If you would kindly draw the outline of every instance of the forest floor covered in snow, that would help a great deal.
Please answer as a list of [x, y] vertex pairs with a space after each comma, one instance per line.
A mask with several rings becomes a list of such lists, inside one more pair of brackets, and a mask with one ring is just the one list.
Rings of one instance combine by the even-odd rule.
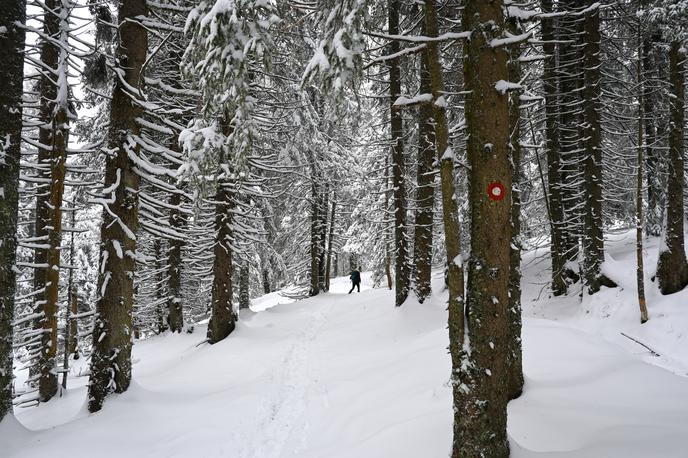
[[[198, 326], [193, 334], [164, 335], [134, 344], [134, 382], [127, 393], [109, 398], [100, 414], [88, 415], [85, 405], [87, 377], [72, 377], [63, 396], [40, 406], [16, 410], [16, 418], [0, 424], [0, 457], [115, 457], [364, 458], [429, 458], [449, 456], [452, 422], [445, 301], [440, 270], [435, 275], [435, 296], [423, 305], [411, 300], [401, 308], [394, 308], [392, 291], [370, 288], [370, 276], [364, 274], [362, 292], [348, 295], [348, 279], [335, 278], [330, 293], [297, 302], [273, 294], [252, 301], [255, 312], [243, 313], [237, 331], [216, 345], [199, 344], [205, 337], [205, 326]], [[609, 234], [606, 272], [621, 286], [581, 298], [575, 285], [567, 298], [549, 298], [547, 293], [548, 263], [545, 249], [524, 254], [524, 368], [526, 380], [524, 395], [509, 404], [509, 429], [513, 457], [685, 457], [688, 432], [688, 291], [663, 298], [648, 278], [649, 323], [640, 326], [635, 295], [635, 264], [632, 234]], [[653, 266], [656, 260], [656, 244], [648, 245], [646, 265]], [[660, 357], [624, 336], [622, 332], [649, 345]]]

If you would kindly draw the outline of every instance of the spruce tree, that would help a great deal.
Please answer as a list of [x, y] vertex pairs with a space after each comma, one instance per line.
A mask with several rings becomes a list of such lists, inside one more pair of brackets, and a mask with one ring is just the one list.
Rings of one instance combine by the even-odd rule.
[[[391, 147], [391, 163], [394, 217], [395, 263], [394, 275], [395, 285], [395, 306], [401, 306], [407, 298], [409, 290], [410, 274], [408, 263], [407, 217], [406, 178], [406, 167], [404, 155], [404, 133], [402, 111], [394, 102], [401, 96], [401, 71], [399, 59], [395, 57], [388, 60], [389, 80], [389, 92]], [[390, 35], [398, 35], [400, 31], [399, 25], [401, 2], [397, 0], [388, 0], [388, 31]], [[400, 50], [399, 41], [391, 40], [388, 50], [392, 56]]]
[[17, 241], [17, 222], [18, 218], [20, 149], [22, 124], [22, 105], [25, 32], [23, 26], [26, 19], [26, 4], [24, 0], [12, 0], [3, 3], [0, 14], [0, 78], [3, 82], [3, 88], [0, 92], [0, 136], [3, 140], [0, 144], [0, 422], [7, 415], [12, 415], [13, 345], [13, 331], [12, 326], [15, 304], [16, 279], [15, 264]]
[[[431, 295], [431, 279], [433, 236], [433, 224], [435, 200], [435, 132], [432, 106], [428, 103], [422, 103], [418, 108], [418, 143], [416, 180], [417, 180], [414, 242], [413, 251], [414, 281], [415, 294], [421, 303]], [[427, 53], [423, 53], [420, 66], [420, 90], [422, 94], [431, 94], [430, 76], [427, 61]]]
[[688, 264], [686, 257], [684, 241], [684, 145], [685, 103], [685, 63], [686, 57], [682, 43], [676, 40], [671, 42], [669, 52], [669, 75], [671, 87], [670, 110], [671, 125], [669, 135], [669, 151], [666, 218], [662, 244], [659, 255], [656, 276], [661, 294], [671, 294], [681, 290], [688, 285]]
[[460, 371], [462, 366], [462, 353], [464, 345], [465, 316], [464, 305], [464, 275], [461, 248], [461, 228], [455, 191], [454, 172], [455, 156], [449, 145], [449, 132], [444, 95], [444, 85], [439, 43], [433, 39], [439, 37], [439, 24], [437, 6], [435, 0], [426, 0], [424, 10], [424, 27], [429, 40], [426, 44], [423, 57], [429, 72], [433, 114], [435, 129], [436, 155], [440, 165], [440, 180], [447, 269], [449, 347], [452, 363], [451, 381], [452, 385], [454, 418], [452, 456], [457, 457], [461, 456], [465, 430], [462, 424], [464, 413], [462, 406], [464, 393]]
[[602, 285], [614, 286], [614, 284], [601, 274], [601, 266], [604, 261], [604, 243], [602, 205], [603, 200], [602, 189], [603, 180], [602, 169], [601, 81], [600, 38], [600, 19], [599, 4], [590, 0], [584, 18], [584, 81], [583, 90], [584, 114], [583, 118], [584, 156], [583, 160], [584, 192], [583, 244], [584, 260], [583, 266], [584, 280], [588, 293], [592, 294], [598, 291]]
[[[185, 243], [184, 241], [177, 238], [169, 241], [168, 260], [168, 280], [169, 296], [167, 302], [167, 324], [172, 332], [182, 332], [184, 321], [183, 315], [182, 282], [182, 253]], [[180, 209], [182, 202], [182, 198], [181, 193], [172, 193], [169, 202], [170, 207], [169, 222], [171, 228], [178, 232], [182, 232], [186, 226], [185, 216]]]
[[[509, 143], [512, 189], [511, 216], [510, 214], [511, 231], [508, 297], [509, 301], [508, 310], [509, 318], [508, 355], [509, 400], [519, 397], [523, 390], [524, 380], [522, 365], [522, 351], [521, 336], [522, 330], [521, 277], [521, 253], [522, 245], [521, 222], [521, 201], [523, 184], [521, 180], [523, 173], [521, 137], [521, 98], [522, 90], [518, 89], [509, 92], [509, 128], [510, 134]], [[521, 43], [509, 47], [508, 73], [510, 82], [521, 81], [522, 73], [520, 59], [524, 47]], [[523, 33], [523, 27], [518, 17], [509, 17], [507, 21], [508, 30], [512, 35], [517, 36]]]
[[466, 297], [466, 322], [461, 351], [460, 384], [456, 393], [455, 408], [458, 412], [458, 422], [455, 426], [453, 457], [482, 456], [509, 456], [509, 447], [506, 431], [506, 406], [508, 398], [508, 354], [509, 296], [512, 185], [511, 155], [508, 146], [510, 141], [509, 102], [508, 90], [512, 89], [507, 65], [509, 56], [504, 44], [500, 42], [506, 34], [503, 2], [499, 1], [488, 2], [468, 0], [463, 11], [463, 27], [472, 34], [464, 46], [464, 85], [469, 94], [466, 101], [467, 146], [470, 171], [469, 199], [471, 218], [471, 251], [468, 267], [468, 283]]
[[145, 0], [122, 0], [119, 5], [118, 16], [119, 41], [116, 52], [117, 65], [110, 109], [110, 121], [107, 137], [104, 196], [98, 201], [104, 206], [101, 230], [101, 253], [98, 286], [99, 297], [96, 304], [97, 316], [94, 327], [88, 407], [90, 412], [96, 412], [100, 410], [106, 397], [112, 392], [121, 393], [128, 389], [131, 379], [131, 353], [133, 333], [132, 318], [134, 290], [134, 276], [136, 260], [136, 234], [138, 227], [138, 192], [140, 179], [134, 168], [140, 149], [136, 137], [140, 131], [138, 120], [144, 114], [140, 99], [143, 79], [141, 73], [148, 49], [147, 31], [140, 21], [149, 13]]
[[46, 184], [37, 189], [35, 235], [41, 239], [37, 245], [35, 261], [34, 288], [36, 292], [43, 291], [37, 304], [42, 316], [36, 325], [43, 330], [38, 361], [39, 381], [39, 395], [42, 402], [49, 401], [57, 392], [58, 381], [56, 368], [58, 344], [57, 333], [58, 300], [60, 289], [60, 268], [62, 229], [62, 200], [65, 188], [67, 150], [69, 139], [69, 123], [76, 116], [71, 110], [69, 81], [69, 35], [71, 10], [74, 6], [69, 1], [48, 0], [45, 4], [41, 45], [41, 66], [51, 69], [50, 73], [42, 71], [40, 81], [40, 120], [42, 125], [39, 132], [38, 171], [45, 179]]
[[641, 324], [645, 323], [648, 319], [648, 313], [645, 294], [643, 247], [643, 167], [644, 158], [643, 156], [644, 148], [644, 109], [646, 105], [644, 103], [645, 89], [642, 78], [642, 69], [645, 61], [644, 56], [645, 47], [642, 41], [642, 24], [639, 20], [638, 27], [638, 61], [636, 65], [637, 72], [638, 94], [637, 146], [636, 200], [636, 213], [635, 217], [636, 229], [636, 276], [637, 294], [640, 311], [640, 320]]
[[[550, 249], [552, 284], [551, 288], [554, 295], [561, 295], [567, 293], [567, 285], [565, 277], [565, 266], [566, 262], [563, 249], [564, 219], [561, 184], [562, 180], [560, 152], [559, 129], [559, 111], [560, 85], [556, 69], [557, 65], [556, 31], [557, 21], [556, 17], [544, 17], [541, 22], [541, 32], [543, 43], [543, 50], [545, 54], [542, 77], [544, 91], [545, 131], [545, 145], [547, 164], [547, 188], [545, 198], [547, 200], [548, 218], [550, 222]], [[544, 13], [554, 13], [552, 0], [542, 0], [541, 7]]]

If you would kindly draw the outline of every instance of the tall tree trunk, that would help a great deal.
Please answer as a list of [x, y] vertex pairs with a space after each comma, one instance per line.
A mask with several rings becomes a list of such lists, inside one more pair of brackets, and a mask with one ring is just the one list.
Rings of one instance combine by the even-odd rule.
[[[181, 284], [182, 252], [184, 241], [179, 238], [169, 239], [168, 258], [168, 290], [167, 310], [168, 308], [167, 322], [171, 331], [181, 333], [183, 329], [183, 310]], [[170, 197], [170, 208], [169, 223], [171, 228], [179, 234], [183, 234], [185, 223], [185, 218], [181, 210], [181, 193], [172, 193]]]
[[140, 179], [135, 170], [131, 156], [137, 156], [140, 151], [133, 138], [138, 135], [140, 130], [136, 120], [144, 114], [142, 108], [134, 102], [131, 88], [139, 91], [142, 78], [141, 72], [146, 56], [148, 45], [147, 31], [138, 21], [149, 13], [145, 0], [120, 0], [118, 13], [119, 27], [119, 40], [116, 55], [120, 77], [116, 77], [113, 91], [107, 145], [110, 152], [106, 157], [104, 210], [101, 228], [101, 256], [98, 286], [99, 298], [96, 304], [97, 317], [94, 325], [93, 348], [89, 386], [89, 412], [95, 412], [101, 409], [106, 396], [113, 391], [119, 393], [127, 390], [131, 380], [132, 317], [136, 244], [136, 234], [138, 226], [138, 193]]
[[[235, 328], [235, 317], [233, 309], [233, 292], [232, 277], [233, 273], [232, 246], [233, 237], [232, 224], [232, 213], [235, 207], [235, 191], [229, 181], [228, 170], [223, 170], [218, 185], [215, 202], [216, 208], [215, 222], [216, 240], [214, 248], [213, 277], [211, 308], [211, 316], [208, 327], [207, 338], [209, 343], [214, 344], [226, 338]], [[225, 162], [223, 157], [220, 162]]]
[[[401, 109], [393, 104], [401, 94], [401, 80], [399, 58], [389, 59], [389, 81], [390, 129], [392, 145], [392, 175], [394, 218], [395, 226], [394, 230], [396, 254], [395, 259], [395, 306], [401, 306], [408, 297], [410, 278], [410, 273], [408, 263], [408, 246], [406, 220], [407, 206], [406, 197], [403, 122]], [[400, 0], [388, 0], [388, 32], [392, 35], [399, 35]], [[401, 49], [398, 41], [394, 40], [389, 45], [391, 54], [398, 53]]]
[[154, 284], [156, 308], [157, 328], [157, 333], [160, 334], [166, 331], [168, 328], [167, 324], [168, 320], [166, 313], [164, 290], [165, 283], [164, 272], [165, 268], [162, 245], [162, 240], [159, 236], [154, 241], [154, 250], [155, 254], [154, 265], [155, 275], [153, 279]]
[[638, 97], [638, 116], [637, 159], [636, 192], [636, 253], [637, 267], [636, 271], [637, 289], [637, 294], [640, 311], [640, 320], [642, 324], [648, 321], [648, 312], [646, 303], [644, 281], [643, 244], [643, 162], [644, 139], [643, 136], [644, 99], [645, 94], [641, 71], [644, 61], [643, 54], [644, 48], [641, 42], [641, 24], [639, 21], [638, 28], [638, 37], [639, 41], [638, 52], [639, 56], [637, 64], [637, 82], [639, 86]]
[[78, 294], [75, 286], [72, 286], [69, 293], [69, 307], [70, 311], [69, 332], [68, 350], [69, 354], [73, 355], [73, 359], [77, 360], [79, 359], [78, 342], [79, 342], [78, 335], [78, 325], [77, 320], [74, 316], [78, 314]]
[[[418, 107], [418, 123], [419, 135], [418, 154], [416, 203], [414, 245], [414, 278], [415, 292], [419, 302], [423, 303], [425, 299], [431, 295], [431, 271], [432, 263], [434, 200], [434, 165], [436, 157], [435, 148], [435, 137], [433, 111], [431, 104], [423, 103]], [[423, 94], [431, 93], [430, 75], [425, 60], [422, 58], [420, 70], [420, 89]]]
[[249, 279], [250, 281], [249, 270], [249, 266], [248, 262], [244, 260], [241, 265], [239, 275], [239, 309], [248, 309], [250, 304]]
[[[74, 268], [70, 268], [68, 272], [68, 281], [67, 288], [68, 292], [67, 317], [65, 327], [65, 355], [66, 353], [65, 361], [68, 361], [68, 356], [72, 355], [75, 360], [79, 359], [78, 344], [78, 323], [75, 317], [78, 313], [78, 296], [74, 278]], [[70, 237], [69, 266], [75, 266], [75, 246], [74, 233], [76, 226], [77, 200], [75, 195], [72, 200], [72, 205], [70, 217]], [[67, 375], [65, 371], [63, 382], [63, 388], [66, 388], [66, 379]]]
[[14, 298], [16, 287], [16, 276], [14, 268], [16, 256], [19, 180], [20, 147], [22, 124], [22, 103], [25, 32], [18, 24], [24, 24], [26, 19], [26, 4], [24, 0], [14, 0], [4, 3], [0, 11], [0, 27], [4, 28], [4, 32], [0, 34], [0, 79], [3, 83], [3, 87], [0, 91], [0, 156], [0, 422], [7, 415], [12, 415], [13, 343]]
[[[550, 247], [550, 252], [552, 267], [552, 291], [555, 296], [566, 294], [567, 290], [567, 285], [564, 274], [565, 268], [565, 259], [563, 255], [563, 209], [561, 187], [562, 178], [561, 173], [559, 134], [559, 81], [556, 69], [557, 54], [555, 42], [556, 37], [555, 32], [554, 18], [543, 18], [541, 26], [544, 52], [546, 56], [543, 66], [543, 83], [545, 95], [545, 131], [546, 155], [548, 166], [548, 193], [551, 240]], [[541, 6], [544, 13], [553, 13], [552, 0], [542, 0]]]
[[[512, 194], [511, 211], [511, 233], [508, 296], [509, 331], [508, 342], [508, 393], [509, 399], [514, 399], [520, 396], [523, 390], [524, 380], [522, 365], [522, 346], [521, 341], [522, 321], [521, 290], [521, 254], [522, 242], [520, 214], [521, 210], [521, 181], [522, 171], [521, 128], [520, 91], [515, 90], [509, 94], [509, 119], [511, 163]], [[519, 59], [522, 51], [522, 45], [512, 45], [509, 50], [508, 73], [510, 81], [517, 82], [521, 80], [521, 67]], [[510, 33], [517, 35], [523, 33], [523, 29], [517, 18], [510, 18], [507, 22]]]
[[318, 291], [326, 291], [326, 279], [327, 231], [327, 227], [329, 200], [329, 192], [327, 184], [324, 190], [320, 195], [319, 204], [320, 207], [318, 212], [319, 220], [319, 224], [318, 228], [319, 232], [318, 237]]
[[333, 250], [334, 233], [335, 223], [336, 201], [336, 195], [337, 194], [333, 193], [331, 203], [331, 208], [329, 226], [328, 242], [327, 251], [325, 273], [325, 291], [329, 291], [330, 285], [331, 266], [331, 262]]
[[663, 212], [661, 201], [662, 190], [661, 169], [661, 150], [655, 146], [657, 136], [655, 107], [653, 89], [647, 82], [657, 78], [656, 69], [657, 62], [653, 60], [653, 38], [644, 38], [642, 49], [643, 54], [642, 65], [642, 70], [645, 77], [643, 99], [644, 127], [644, 134], [645, 149], [644, 156], [647, 167], [646, 175], [648, 192], [647, 201], [646, 230], [647, 234], [653, 236], [661, 235]]
[[[441, 59], [437, 42], [430, 41], [422, 55], [430, 74], [433, 115], [435, 122], [435, 136], [437, 156], [440, 166], [440, 179], [447, 268], [448, 266], [447, 283], [449, 295], [448, 302], [448, 322], [452, 373], [451, 377], [453, 393], [454, 428], [452, 457], [467, 456], [471, 455], [462, 455], [467, 431], [463, 422], [464, 414], [462, 408], [465, 395], [463, 382], [459, 377], [462, 360], [462, 348], [464, 344], [464, 289], [463, 266], [461, 254], [459, 212], [455, 193], [454, 172], [454, 155], [449, 145], [449, 134], [443, 93], [444, 89]], [[431, 37], [437, 37], [439, 33], [436, 0], [426, 0], [424, 22], [426, 34]]]
[[265, 267], [263, 267], [262, 270], [262, 282], [264, 294], [268, 294], [272, 291], [271, 287], [269, 270]]
[[[563, 209], [562, 232], [562, 250], [564, 263], [572, 263], [564, 268], [564, 274], [577, 281], [578, 277], [572, 264], [578, 262], [582, 220], [584, 203], [582, 194], [581, 158], [582, 142], [581, 129], [583, 121], [581, 111], [581, 94], [584, 82], [584, 62], [580, 38], [583, 32], [582, 27], [583, 20], [579, 14], [568, 14], [559, 19], [558, 36], [560, 49], [558, 71], [560, 94], [559, 106], [560, 120], [559, 128], [561, 199]], [[564, 12], [577, 13], [580, 8], [577, 0], [563, 0], [559, 2]]]
[[334, 252], [334, 256], [333, 267], [332, 277], [336, 278], [337, 277], [341, 275], [339, 275], [340, 267], [340, 261], [339, 252]]
[[[57, 322], [55, 305], [49, 303], [53, 291], [49, 292], [46, 287], [50, 281], [47, 277], [53, 278], [48, 260], [48, 255], [51, 247], [50, 238], [55, 235], [50, 229], [53, 217], [51, 200], [53, 151], [58, 135], [63, 136], [64, 132], [55, 132], [55, 111], [58, 92], [56, 81], [59, 49], [52, 40], [59, 41], [60, 27], [59, 14], [63, 4], [58, 0], [47, 0], [44, 7], [43, 24], [43, 33], [52, 39], [41, 38], [40, 62], [51, 71], [43, 71], [39, 81], [40, 101], [39, 117], [41, 124], [39, 131], [39, 144], [37, 159], [38, 182], [36, 188], [35, 236], [38, 243], [34, 253], [34, 289], [37, 293], [35, 311], [41, 316], [35, 321], [36, 329], [42, 330], [36, 367], [31, 371], [39, 380], [39, 397], [41, 402], [46, 402], [56, 394], [58, 385], [55, 366]], [[66, 141], [61, 137], [60, 142]]]
[[[393, 235], [391, 229], [388, 224], [384, 223], [384, 229], [383, 227], [385, 241], [384, 242], [384, 268], [388, 289], [392, 291], [394, 285], [391, 262], [392, 264], [392, 258], [391, 254], [393, 251], [391, 248]], [[390, 207], [389, 203], [391, 196], [391, 192], [389, 188], [389, 175], [385, 178], [386, 187], [388, 188], [385, 193], [385, 211], [387, 212]], [[389, 165], [389, 158], [385, 157], [385, 172], [388, 175]]]
[[319, 252], [320, 242], [319, 244], [320, 228], [320, 201], [319, 203], [320, 194], [317, 182], [318, 178], [315, 172], [315, 165], [312, 166], [311, 189], [311, 221], [310, 234], [311, 238], [310, 243], [310, 289], [309, 296], [316, 296], [320, 291], [318, 282], [320, 271], [319, 261], [320, 259]]
[[584, 23], [585, 38], [584, 55], [584, 73], [585, 83], [583, 88], [584, 108], [584, 127], [583, 131], [585, 152], [583, 166], [584, 170], [585, 190], [584, 196], [585, 208], [583, 240], [584, 262], [584, 282], [590, 295], [598, 292], [601, 286], [615, 286], [612, 282], [602, 275], [601, 266], [604, 261], [604, 243], [602, 205], [602, 185], [603, 181], [602, 172], [602, 137], [601, 114], [601, 90], [600, 81], [601, 77], [600, 46], [600, 26], [599, 3], [595, 4], [590, 0]]
[[660, 250], [656, 275], [658, 280], [659, 288], [662, 294], [671, 294], [681, 290], [688, 284], [688, 268], [684, 245], [684, 208], [683, 204], [684, 190], [684, 118], [685, 88], [684, 84], [685, 74], [685, 54], [682, 50], [681, 43], [675, 41], [670, 44], [669, 56], [671, 92], [670, 105], [669, 166], [666, 219], [663, 243]]
[[468, 284], [466, 300], [466, 327], [459, 369], [461, 384], [455, 409], [458, 413], [459, 425], [455, 432], [454, 457], [482, 456], [501, 457], [510, 455], [506, 431], [506, 406], [508, 398], [508, 374], [509, 296], [512, 185], [509, 146], [509, 97], [499, 84], [509, 80], [507, 50], [491, 45], [491, 40], [505, 36], [504, 4], [499, 0], [488, 2], [477, 0], [468, 0], [463, 11], [463, 27], [473, 35], [464, 45], [464, 85], [469, 94], [466, 103], [467, 147], [470, 170], [469, 198], [471, 213], [471, 255], [468, 267]]
[[[76, 349], [76, 340], [77, 336], [76, 319], [71, 316], [76, 315], [77, 311], [76, 291], [74, 287], [73, 272], [74, 268], [70, 268], [68, 272], [67, 291], [68, 296], [65, 308], [64, 343], [62, 374], [62, 389], [66, 389], [69, 367], [69, 359], [70, 355], [74, 354]], [[76, 217], [76, 201], [75, 197], [72, 201], [70, 228], [70, 245], [68, 262], [70, 266], [74, 266], [74, 232]]]
[[59, 294], [60, 264], [60, 255], [62, 235], [62, 203], [66, 170], [66, 153], [68, 141], [68, 119], [67, 106], [58, 106], [53, 124], [53, 140], [50, 163], [49, 219], [47, 260], [44, 313], [41, 362], [41, 374], [39, 388], [40, 399], [44, 402], [56, 395], [58, 382], [56, 369], [57, 363], [57, 318]]

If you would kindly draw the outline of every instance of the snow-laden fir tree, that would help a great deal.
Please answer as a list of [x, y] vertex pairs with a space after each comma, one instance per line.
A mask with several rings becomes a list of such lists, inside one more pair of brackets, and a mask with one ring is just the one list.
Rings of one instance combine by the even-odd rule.
[[235, 314], [233, 308], [233, 253], [237, 236], [233, 220], [238, 206], [243, 205], [252, 185], [252, 146], [259, 136], [257, 87], [265, 76], [264, 69], [268, 68], [273, 44], [271, 29], [279, 20], [274, 2], [268, 1], [244, 0], [233, 2], [220, 0], [210, 3], [203, 1], [189, 13], [186, 28], [192, 38], [185, 54], [185, 70], [195, 78], [202, 96], [201, 113], [184, 132], [181, 138], [188, 157], [188, 165], [182, 172], [195, 177], [209, 170], [215, 177], [215, 235], [211, 316], [208, 328], [208, 341], [215, 344], [226, 337], [235, 329]]
[[671, 95], [669, 104], [670, 122], [666, 213], [657, 267], [656, 277], [661, 294], [671, 294], [681, 290], [688, 285], [688, 262], [686, 258], [684, 238], [684, 179], [685, 175], [684, 164], [685, 99], [686, 47], [688, 40], [688, 2], [677, 0], [665, 0], [649, 10], [646, 15], [658, 23], [664, 37], [669, 43], [669, 78]]
[[134, 292], [134, 276], [137, 257], [136, 234], [138, 227], [138, 191], [140, 178], [135, 169], [141, 147], [136, 138], [140, 131], [138, 120], [143, 114], [142, 71], [148, 48], [148, 33], [140, 21], [149, 13], [145, 0], [123, 0], [119, 5], [117, 17], [119, 39], [115, 56], [117, 64], [114, 70], [114, 86], [110, 108], [110, 120], [104, 152], [106, 156], [104, 188], [98, 201], [103, 207], [103, 219], [101, 229], [101, 248], [98, 288], [97, 313], [93, 334], [93, 349], [89, 387], [89, 411], [95, 412], [100, 410], [107, 395], [113, 392], [120, 393], [127, 390], [131, 381], [132, 316]]
[[19, 188], [20, 143], [21, 139], [22, 121], [23, 50], [25, 42], [25, 32], [22, 26], [25, 22], [26, 12], [26, 3], [22, 0], [14, 0], [9, 2], [5, 2], [0, 10], [0, 58], [3, 64], [0, 68], [0, 76], [5, 85], [0, 94], [0, 327], [0, 422], [7, 415], [12, 413], [13, 350], [12, 328], [16, 284], [15, 266]]

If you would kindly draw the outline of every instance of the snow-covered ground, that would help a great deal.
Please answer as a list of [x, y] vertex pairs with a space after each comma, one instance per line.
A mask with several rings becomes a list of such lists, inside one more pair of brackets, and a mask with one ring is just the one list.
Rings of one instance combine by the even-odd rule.
[[[364, 275], [362, 292], [349, 295], [347, 278], [335, 278], [330, 294], [295, 302], [275, 294], [254, 300], [256, 312], [245, 313], [236, 332], [215, 346], [197, 345], [205, 336], [202, 325], [193, 334], [169, 335], [135, 343], [134, 383], [127, 393], [109, 398], [100, 414], [89, 415], [85, 408], [85, 377], [72, 378], [65, 396], [38, 407], [17, 410], [17, 419], [0, 424], [0, 457], [186, 457], [431, 458], [448, 456], [452, 424], [445, 308], [440, 272], [436, 273], [434, 300], [421, 305], [413, 301], [395, 309], [391, 291], [370, 288], [370, 275]], [[524, 255], [524, 363], [526, 386], [523, 396], [509, 405], [509, 429], [514, 457], [687, 457], [688, 422], [688, 291], [662, 298], [648, 281], [649, 322], [640, 327], [635, 296], [634, 253], [630, 234], [610, 235], [607, 269], [622, 286], [582, 299], [574, 292], [566, 298], [550, 299], [542, 288], [547, 280], [545, 251]], [[623, 332], [642, 341], [662, 355], [657, 357], [619, 333]], [[656, 247], [648, 247], [647, 265], [654, 265]]]

